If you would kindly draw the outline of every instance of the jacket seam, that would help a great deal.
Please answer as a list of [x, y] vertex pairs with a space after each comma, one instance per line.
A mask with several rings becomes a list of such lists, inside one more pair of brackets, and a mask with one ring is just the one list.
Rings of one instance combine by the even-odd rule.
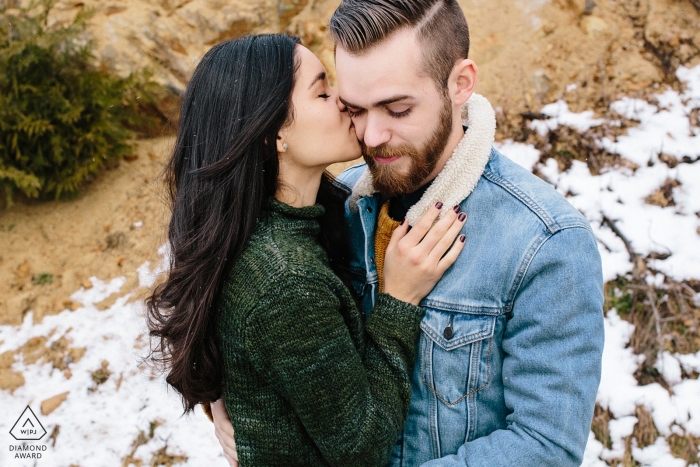
[[507, 307], [509, 311], [512, 311], [515, 299], [518, 294], [523, 282], [529, 271], [530, 266], [541, 249], [546, 243], [558, 233], [573, 229], [582, 229], [595, 239], [590, 229], [585, 226], [577, 225], [563, 227], [555, 233], [545, 236], [541, 243], [534, 248], [530, 256], [524, 259], [521, 265], [520, 271], [516, 277], [514, 284], [512, 293], [509, 294], [507, 301]]
[[528, 195], [511, 182], [497, 175], [491, 170], [487, 166], [482, 175], [491, 182], [496, 184], [511, 194], [536, 215], [545, 224], [547, 228], [552, 234], [557, 232], [562, 228], [543, 208]]

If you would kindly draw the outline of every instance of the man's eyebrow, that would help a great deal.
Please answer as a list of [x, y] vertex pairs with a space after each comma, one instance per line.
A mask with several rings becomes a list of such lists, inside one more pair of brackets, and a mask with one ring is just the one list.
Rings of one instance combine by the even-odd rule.
[[[412, 98], [414, 96], [406, 95], [396, 95], [373, 104], [372, 107], [381, 107], [386, 106], [399, 101]], [[361, 106], [353, 104], [340, 97], [340, 101], [347, 107], [358, 108], [362, 108]]]
[[311, 89], [314, 85], [317, 82], [326, 78], [326, 73], [327, 72], [323, 71], [316, 76], [310, 85], [308, 89]]
[[413, 96], [405, 95], [397, 95], [383, 100], [373, 104], [373, 107], [381, 107], [386, 106], [399, 101], [411, 98]]

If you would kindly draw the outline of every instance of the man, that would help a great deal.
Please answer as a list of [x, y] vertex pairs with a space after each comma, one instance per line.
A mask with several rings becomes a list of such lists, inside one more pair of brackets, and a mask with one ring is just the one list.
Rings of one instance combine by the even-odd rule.
[[[405, 217], [412, 225], [428, 207], [439, 201], [468, 213], [466, 249], [421, 304], [426, 309], [412, 381], [412, 397], [406, 424], [392, 454], [390, 466], [460, 467], [557, 467], [580, 466], [588, 435], [600, 373], [603, 342], [602, 276], [597, 244], [586, 220], [552, 188], [492, 149], [496, 118], [487, 100], [473, 93], [478, 74], [476, 64], [468, 58], [469, 36], [463, 13], [455, 0], [343, 0], [330, 21], [330, 32], [336, 43], [336, 66], [340, 95], [353, 119], [367, 162], [344, 172], [339, 179], [354, 189], [345, 213], [351, 237], [353, 284], [366, 312], [370, 314], [382, 281], [381, 260], [386, 243], [382, 240]], [[466, 103], [466, 132], [461, 123], [461, 107]], [[231, 426], [217, 420], [218, 434]]]

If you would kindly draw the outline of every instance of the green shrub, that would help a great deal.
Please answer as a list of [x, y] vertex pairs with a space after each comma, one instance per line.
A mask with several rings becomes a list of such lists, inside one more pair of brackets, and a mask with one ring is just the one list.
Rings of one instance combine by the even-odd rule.
[[37, 275], [32, 277], [32, 282], [37, 285], [51, 284], [53, 281], [53, 274], [48, 272], [42, 272]]
[[70, 24], [47, 27], [47, 18], [55, 0], [41, 0], [26, 8], [9, 10], [0, 1], [0, 191], [5, 191], [6, 201], [11, 204], [15, 189], [30, 198], [53, 196], [58, 199], [63, 193], [74, 193], [104, 167], [113, 164], [133, 150], [129, 140], [134, 136], [131, 129], [148, 123], [149, 117], [139, 114], [139, 104], [152, 102], [152, 84], [143, 72], [123, 79], [93, 65], [93, 43], [85, 38], [86, 21], [91, 12], [81, 12]]

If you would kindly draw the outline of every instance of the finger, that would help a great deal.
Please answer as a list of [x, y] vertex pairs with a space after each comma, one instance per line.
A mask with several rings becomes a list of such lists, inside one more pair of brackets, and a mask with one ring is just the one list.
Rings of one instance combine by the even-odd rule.
[[223, 452], [226, 457], [231, 459], [235, 461], [238, 461], [237, 452], [234, 448], [233, 450], [230, 446], [225, 446], [223, 450]]
[[449, 250], [442, 258], [438, 263], [438, 270], [443, 273], [454, 263], [459, 255], [463, 249], [465, 245], [466, 240], [466, 236], [462, 233], [457, 239]]
[[232, 437], [233, 435], [233, 427], [231, 423], [223, 401], [223, 399], [219, 399], [214, 402], [210, 403], [211, 412], [214, 419], [214, 423], [216, 428], [221, 430], [225, 434], [227, 434]]
[[452, 223], [439, 240], [429, 254], [429, 259], [433, 262], [431, 263], [436, 265], [449, 249], [450, 247], [455, 241], [463, 227], [467, 219], [466, 213], [460, 212], [455, 218]]
[[227, 447], [224, 451], [225, 456], [235, 461], [238, 461], [237, 452]]
[[232, 458], [228, 455], [225, 452], [224, 455], [225, 458], [228, 462], [231, 467], [238, 467], [238, 461]]
[[387, 250], [392, 250], [398, 242], [400, 240], [405, 236], [408, 231], [409, 226], [405, 218], [404, 218], [400, 225], [393, 231], [388, 245], [387, 246]]
[[215, 430], [215, 434], [221, 445], [224, 451], [231, 450], [235, 450], [236, 447], [234, 438], [233, 437], [233, 433], [226, 433], [221, 430], [217, 428]]
[[[460, 212], [459, 210], [459, 206], [455, 206], [443, 215], [443, 217], [432, 226], [418, 246], [416, 247], [423, 255], [428, 256], [456, 221]], [[451, 237], [454, 241], [455, 236]]]
[[438, 202], [427, 211], [412, 228], [404, 238], [404, 241], [408, 242], [410, 247], [417, 245], [423, 238], [429, 230], [440, 213], [443, 206], [443, 202]]

